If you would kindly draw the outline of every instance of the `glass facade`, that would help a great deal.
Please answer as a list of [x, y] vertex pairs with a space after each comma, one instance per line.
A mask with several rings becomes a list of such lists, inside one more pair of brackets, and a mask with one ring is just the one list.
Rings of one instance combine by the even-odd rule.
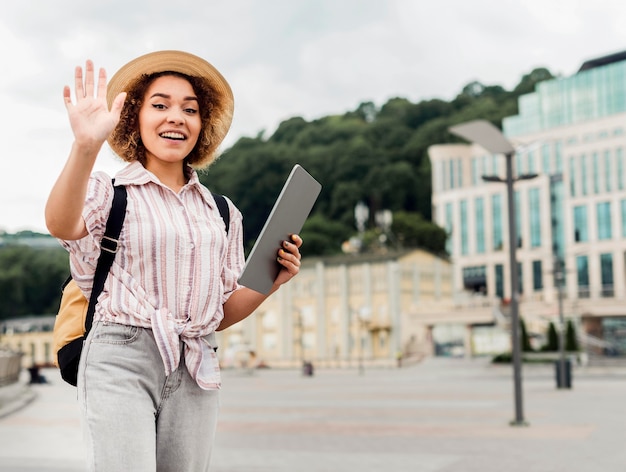
[[480, 254], [485, 253], [486, 248], [485, 241], [485, 234], [484, 211], [484, 200], [481, 196], [475, 199], [475, 214], [476, 236], [476, 252]]
[[610, 151], [605, 151], [604, 156], [604, 185], [605, 183], [604, 189], [607, 193], [611, 192], [612, 188], [612, 166], [611, 155]]
[[616, 154], [617, 176], [617, 186], [619, 190], [624, 190], [626, 186], [625, 187], [624, 170], [625, 168], [624, 163], [624, 159], [623, 148], [616, 148]]
[[590, 294], [589, 285], [589, 278], [588, 257], [583, 255], [576, 257], [577, 284], [578, 288], [578, 298], [589, 298]]
[[581, 181], [580, 183], [581, 187], [580, 192], [582, 196], [588, 195], [588, 176], [587, 171], [588, 173], [588, 167], [587, 163], [588, 161], [587, 157], [584, 153], [580, 158], [580, 177]]
[[598, 236], [598, 240], [607, 240], [612, 238], [611, 215], [611, 206], [610, 202], [603, 202], [596, 205], [597, 218]]
[[592, 161], [593, 165], [592, 168], [593, 190], [595, 194], [600, 194], [600, 161], [598, 153], [594, 152], [592, 155]]
[[602, 297], [612, 297], [614, 293], [613, 260], [612, 254], [608, 253], [600, 254], [601, 282], [601, 293]]
[[542, 260], [536, 260], [532, 262], [533, 284], [533, 291], [539, 291], [543, 289]]
[[529, 193], [530, 229], [530, 247], [541, 247], [541, 225], [540, 196], [540, 192], [539, 188], [533, 188], [529, 190]]
[[574, 242], [584, 242], [588, 241], [587, 206], [582, 205], [574, 207]]
[[460, 203], [460, 221], [461, 229], [460, 227], [461, 245], [461, 254], [465, 255], [469, 254], [469, 243], [468, 216], [467, 201], [463, 199]]
[[535, 92], [519, 97], [519, 115], [504, 118], [503, 123], [504, 134], [509, 137], [525, 135], [595, 119], [626, 111], [626, 60], [583, 71], [572, 76], [541, 82], [536, 87]]
[[492, 196], [492, 212], [493, 232], [492, 236], [493, 240], [493, 250], [498, 251], [503, 249], [503, 238], [502, 215], [502, 196], [498, 194]]
[[496, 264], [494, 268], [495, 272], [495, 291], [498, 298], [504, 298], [504, 272], [502, 264]]

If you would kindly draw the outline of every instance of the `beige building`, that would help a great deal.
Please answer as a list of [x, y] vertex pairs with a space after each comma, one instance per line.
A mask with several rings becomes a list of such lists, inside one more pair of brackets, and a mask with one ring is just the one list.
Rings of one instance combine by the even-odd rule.
[[441, 313], [453, 313], [451, 267], [447, 261], [420, 249], [396, 254], [372, 255], [348, 255], [329, 259], [305, 260], [298, 276], [265, 301], [251, 317], [219, 334], [221, 359], [225, 366], [244, 364], [249, 361], [248, 352], [254, 351], [254, 361], [272, 366], [294, 366], [306, 361], [322, 366], [395, 365], [400, 355], [407, 361], [418, 359], [433, 352], [432, 330]]

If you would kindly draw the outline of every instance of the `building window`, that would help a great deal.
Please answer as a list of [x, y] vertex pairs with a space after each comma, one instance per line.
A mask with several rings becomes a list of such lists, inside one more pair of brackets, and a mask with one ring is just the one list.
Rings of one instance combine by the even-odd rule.
[[486, 248], [485, 243], [484, 220], [484, 201], [482, 197], [480, 197], [475, 199], [475, 207], [476, 241], [476, 253], [485, 253]]
[[581, 298], [590, 298], [589, 280], [588, 257], [586, 256], [576, 256], [576, 263], [577, 277], [578, 297]]
[[611, 192], [612, 188], [612, 169], [611, 156], [610, 151], [606, 150], [604, 154], [604, 164], [605, 186], [605, 192]]
[[457, 159], [457, 183], [458, 188], [462, 188], [463, 186], [463, 166], [462, 159], [458, 158], [460, 159]]
[[600, 161], [598, 153], [594, 152], [592, 155], [592, 170], [593, 188], [593, 192], [597, 195], [600, 191]]
[[588, 162], [587, 156], [583, 154], [581, 157], [581, 163], [580, 167], [581, 173], [581, 194], [583, 195], [588, 195], [587, 178], [588, 167], [587, 160]]
[[542, 270], [542, 260], [537, 260], [532, 262], [533, 284], [533, 291], [539, 291], [543, 289]]
[[520, 294], [524, 293], [523, 278], [523, 268], [522, 264], [518, 262], [517, 264], [518, 280], [518, 293]]
[[576, 165], [575, 158], [571, 157], [569, 161], [570, 165], [569, 174], [570, 195], [573, 197], [576, 196]]
[[588, 241], [587, 218], [587, 206], [575, 206], [574, 209], [574, 242], [584, 242]]
[[598, 240], [604, 240], [611, 239], [612, 237], [611, 223], [610, 202], [605, 202], [601, 203], [598, 203], [596, 207], [597, 211]]
[[496, 297], [500, 298], [500, 299], [504, 298], [504, 283], [503, 264], [495, 264], [495, 285]]
[[463, 284], [465, 289], [473, 292], [485, 294], [487, 285], [487, 277], [486, 266], [474, 266], [472, 267], [466, 267], [462, 269], [463, 275]]
[[497, 251], [503, 249], [502, 218], [502, 199], [501, 195], [497, 194], [492, 196], [492, 210], [493, 232], [493, 250]]
[[460, 202], [460, 217], [461, 231], [460, 229], [461, 237], [461, 254], [466, 255], [469, 253], [468, 230], [468, 224], [467, 203], [466, 199]]
[[612, 255], [613, 254], [607, 253], [600, 255], [601, 280], [602, 288], [601, 293], [602, 297], [613, 297], [614, 292], [613, 266]]
[[530, 241], [531, 247], [541, 247], [541, 219], [540, 198], [539, 188], [533, 188], [529, 190], [530, 230]]
[[449, 180], [449, 189], [454, 189], [455, 187], [455, 171], [454, 160], [450, 159], [448, 165], [449, 163], [449, 176], [448, 174]]
[[446, 250], [449, 255], [453, 255], [453, 208], [452, 203], [446, 203], [445, 208], [446, 219], [445, 222], [445, 227], [447, 235], [446, 244]]
[[625, 186], [625, 182], [624, 173], [625, 168], [624, 163], [623, 148], [617, 148], [616, 151], [617, 178], [617, 185], [619, 190], [624, 190]]

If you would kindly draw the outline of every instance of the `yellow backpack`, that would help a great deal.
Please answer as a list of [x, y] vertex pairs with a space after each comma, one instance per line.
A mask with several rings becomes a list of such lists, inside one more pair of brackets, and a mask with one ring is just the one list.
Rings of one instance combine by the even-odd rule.
[[97, 299], [102, 291], [111, 266], [119, 247], [118, 241], [125, 215], [127, 200], [126, 187], [114, 185], [114, 194], [112, 206], [107, 222], [104, 235], [100, 242], [101, 251], [96, 267], [90, 299], [88, 301], [71, 276], [66, 281], [63, 288], [60, 307], [56, 317], [53, 332], [54, 359], [64, 381], [76, 387], [77, 381], [78, 366], [84, 342], [92, 326]]

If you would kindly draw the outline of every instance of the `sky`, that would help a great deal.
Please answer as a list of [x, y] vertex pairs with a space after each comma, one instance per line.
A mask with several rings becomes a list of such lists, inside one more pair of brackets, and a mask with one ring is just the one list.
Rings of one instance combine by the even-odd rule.
[[[270, 135], [282, 121], [297, 116], [310, 120], [353, 110], [368, 100], [380, 107], [391, 98], [402, 97], [415, 102], [436, 98], [450, 101], [471, 81], [512, 89], [524, 75], [539, 67], [546, 67], [555, 75], [572, 76], [584, 61], [626, 49], [626, 8], [622, 0], [283, 0], [112, 0], [96, 2], [81, 0], [22, 0], [3, 4], [0, 20], [0, 50], [3, 56], [0, 77], [1, 126], [0, 177], [0, 231], [30, 230], [47, 233], [43, 215], [46, 198], [67, 158], [73, 139], [62, 97], [63, 85], [73, 85], [74, 68], [89, 59], [112, 76], [118, 68], [139, 55], [162, 49], [181, 49], [201, 56], [218, 68], [232, 86], [235, 99], [234, 123], [221, 149], [225, 149], [244, 136]], [[93, 169], [114, 173], [123, 166], [105, 144]]]

